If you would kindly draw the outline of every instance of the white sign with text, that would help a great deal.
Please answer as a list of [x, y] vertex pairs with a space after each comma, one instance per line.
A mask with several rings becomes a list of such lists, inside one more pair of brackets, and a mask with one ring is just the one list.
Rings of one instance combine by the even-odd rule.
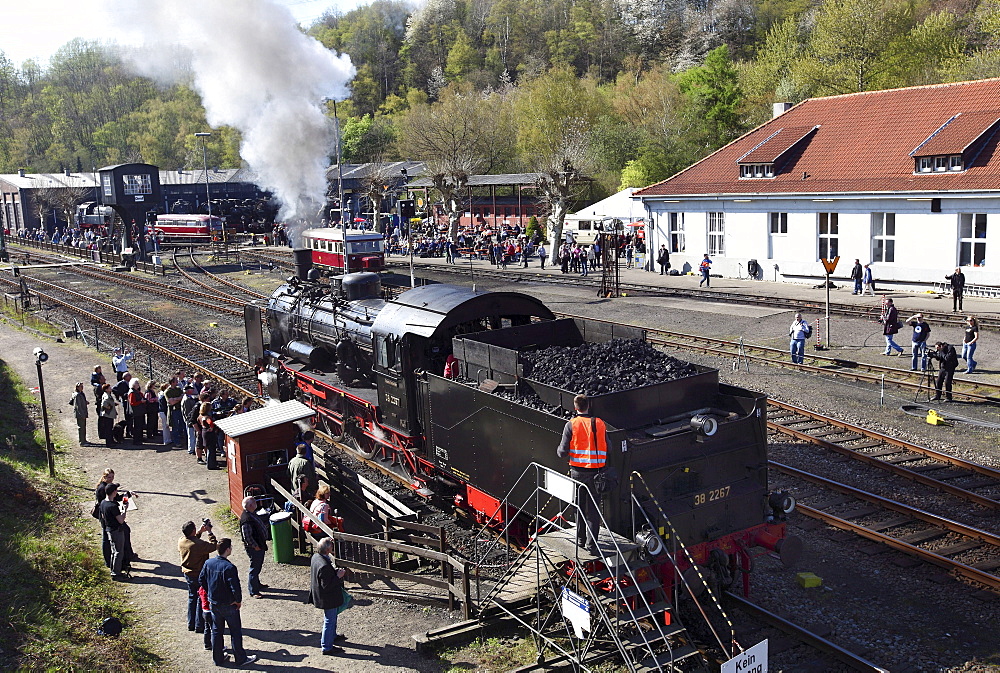
[[729, 660], [722, 665], [720, 673], [767, 673], [768, 669], [768, 640], [764, 640], [747, 650]]

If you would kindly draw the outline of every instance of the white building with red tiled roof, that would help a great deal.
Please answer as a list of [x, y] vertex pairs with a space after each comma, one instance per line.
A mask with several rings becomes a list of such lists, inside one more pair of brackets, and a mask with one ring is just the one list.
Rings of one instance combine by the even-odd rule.
[[669, 246], [673, 268], [696, 267], [705, 252], [713, 258], [713, 272], [728, 276], [745, 275], [748, 261], [755, 258], [767, 278], [796, 282], [811, 281], [824, 275], [819, 258], [841, 256], [835, 277], [848, 276], [855, 258], [872, 265], [876, 282], [908, 287], [943, 281], [943, 276], [961, 265], [970, 285], [1000, 285], [1000, 79], [860, 93], [806, 100], [670, 178], [633, 194], [646, 207], [651, 249]]

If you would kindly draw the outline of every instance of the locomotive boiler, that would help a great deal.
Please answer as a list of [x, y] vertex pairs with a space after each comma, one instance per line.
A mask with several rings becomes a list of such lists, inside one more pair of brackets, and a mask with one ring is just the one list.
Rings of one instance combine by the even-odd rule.
[[[282, 398], [298, 397], [317, 410], [317, 423], [367, 459], [378, 460], [408, 480], [417, 494], [447, 498], [481, 520], [502, 523], [518, 515], [501, 501], [531, 461], [563, 472], [567, 467], [555, 452], [576, 392], [540, 378], [539, 353], [645, 341], [644, 331], [634, 327], [581, 319], [558, 319], [539, 299], [516, 292], [478, 292], [450, 285], [430, 285], [406, 291], [394, 299], [383, 298], [377, 274], [349, 274], [330, 287], [311, 280], [304, 261], [298, 275], [273, 293], [267, 308], [270, 366], [279, 379]], [[785, 519], [795, 502], [767, 488], [766, 396], [719, 382], [717, 370], [687, 363], [678, 376], [601, 389], [591, 396], [591, 410], [608, 424], [609, 463], [623, 479], [601, 504], [605, 520], [618, 534], [634, 535], [633, 495], [639, 500], [656, 533], [668, 543], [655, 552], [670, 555], [682, 570], [688, 563], [675, 548], [681, 542], [694, 560], [725, 584], [748, 572], [761, 547], [793, 562], [800, 546], [795, 538], [786, 538]], [[653, 492], [631, 492], [629, 474], [640, 473]], [[454, 379], [443, 376], [448, 356], [456, 358]], [[654, 369], [653, 364], [634, 362], [636, 370]]]

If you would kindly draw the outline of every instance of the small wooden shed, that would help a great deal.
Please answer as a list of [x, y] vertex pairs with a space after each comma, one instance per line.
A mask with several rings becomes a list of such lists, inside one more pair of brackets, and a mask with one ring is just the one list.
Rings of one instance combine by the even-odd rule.
[[271, 404], [259, 409], [225, 418], [216, 422], [217, 428], [226, 434], [225, 443], [229, 484], [231, 512], [237, 517], [243, 514], [242, 500], [248, 486], [259, 485], [265, 491], [269, 491], [268, 485], [271, 478], [288, 480], [287, 464], [295, 454], [295, 440], [300, 431], [309, 425], [302, 422], [316, 413], [302, 402], [293, 401]]

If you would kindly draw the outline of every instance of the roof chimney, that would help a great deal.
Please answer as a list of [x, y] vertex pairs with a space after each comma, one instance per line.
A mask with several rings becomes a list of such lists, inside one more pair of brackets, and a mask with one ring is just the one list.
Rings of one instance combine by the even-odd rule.
[[68, 168], [66, 168], [65, 171], [65, 176], [70, 177], [71, 175], [71, 170]]
[[19, 177], [25, 177], [25, 169], [18, 169], [18, 173]]
[[772, 108], [772, 119], [779, 116], [790, 109], [794, 105], [789, 102], [774, 102]]

